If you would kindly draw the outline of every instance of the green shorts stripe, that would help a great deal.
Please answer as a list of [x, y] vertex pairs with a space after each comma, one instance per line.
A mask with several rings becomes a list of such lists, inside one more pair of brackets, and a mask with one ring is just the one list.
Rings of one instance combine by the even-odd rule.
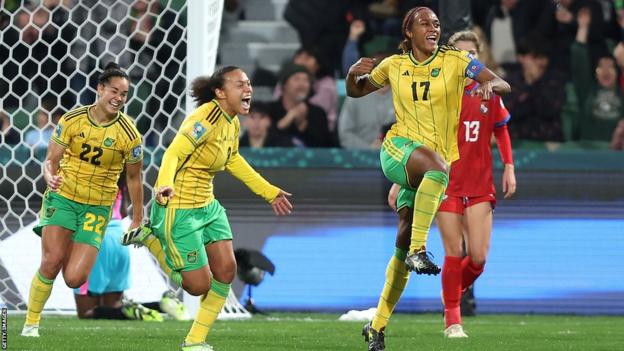
[[411, 188], [408, 179], [406, 168], [407, 163], [412, 152], [417, 148], [422, 146], [424, 144], [402, 137], [393, 137], [384, 139], [380, 153], [381, 166], [385, 176], [392, 182], [398, 184], [404, 188]]
[[225, 210], [217, 200], [213, 200], [210, 204], [200, 208], [184, 209], [169, 208], [153, 203], [150, 214], [150, 219], [154, 233], [161, 243], [166, 255], [167, 264], [174, 270], [186, 271], [198, 269], [208, 264], [204, 245], [223, 240], [232, 240], [232, 234]]

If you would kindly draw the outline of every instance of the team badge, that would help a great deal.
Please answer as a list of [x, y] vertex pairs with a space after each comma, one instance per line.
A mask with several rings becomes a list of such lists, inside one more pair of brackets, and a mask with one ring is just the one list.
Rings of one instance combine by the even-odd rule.
[[57, 209], [53, 207], [49, 207], [46, 209], [45, 216], [47, 218], [49, 218], [53, 216], [56, 210]]
[[134, 148], [133, 148], [131, 153], [133, 158], [138, 158], [142, 153], [142, 149], [141, 145], [139, 145]]
[[196, 249], [195, 251], [189, 252], [187, 255], [187, 262], [191, 263], [195, 263], [197, 261], [197, 257], [198, 253]]
[[55, 137], [60, 138], [62, 131], [62, 126], [63, 125], [59, 124], [56, 126], [55, 133]]
[[114, 139], [108, 137], [104, 140], [103, 145], [107, 147], [111, 147], [114, 143]]
[[441, 69], [439, 68], [433, 68], [431, 72], [431, 76], [435, 78], [436, 77], [439, 75]]
[[486, 104], [485, 103], [481, 103], [480, 107], [480, 111], [482, 114], [486, 114], [488, 112], [488, 108]]
[[191, 133], [194, 139], [198, 140], [201, 136], [205, 133], [206, 129], [200, 122], [196, 122], [195, 125], [194, 125]]

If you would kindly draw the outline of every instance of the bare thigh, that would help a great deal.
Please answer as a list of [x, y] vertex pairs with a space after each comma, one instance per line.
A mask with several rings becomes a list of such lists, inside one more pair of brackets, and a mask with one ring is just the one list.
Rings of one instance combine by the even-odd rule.
[[461, 257], [463, 256], [463, 227], [462, 222], [463, 216], [459, 214], [451, 212], [442, 211], [437, 213], [436, 220], [440, 232], [446, 256]]
[[486, 261], [490, 246], [493, 214], [491, 204], [490, 202], [482, 202], [465, 209], [466, 241], [467, 253], [475, 264], [482, 264]]

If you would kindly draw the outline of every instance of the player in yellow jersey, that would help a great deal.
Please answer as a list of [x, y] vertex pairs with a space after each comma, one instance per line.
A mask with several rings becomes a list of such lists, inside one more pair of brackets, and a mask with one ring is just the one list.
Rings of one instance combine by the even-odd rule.
[[44, 196], [39, 222], [34, 230], [42, 239], [42, 257], [40, 266], [33, 279], [30, 289], [26, 321], [22, 332], [23, 336], [38, 337], [39, 322], [44, 305], [50, 295], [55, 278], [62, 269], [67, 287], [78, 288], [85, 282], [93, 266], [109, 220], [112, 206], [118, 191], [117, 182], [124, 167], [127, 174], [127, 185], [133, 207], [132, 228], [139, 227], [143, 217], [142, 161], [143, 157], [141, 136], [131, 119], [121, 111], [127, 99], [130, 77], [117, 65], [111, 62], [99, 76], [97, 87], [98, 100], [92, 105], [79, 107], [62, 116], [50, 141], [44, 165], [44, 177], [48, 186]]
[[[403, 39], [401, 46], [404, 54], [388, 57], [376, 66], [374, 60], [363, 57], [350, 68], [346, 81], [348, 96], [361, 97], [386, 85], [391, 87], [396, 118], [396, 122], [386, 136], [380, 154], [382, 168], [387, 178], [402, 187], [397, 200], [399, 219], [395, 253], [388, 264], [385, 283], [373, 321], [364, 327], [363, 333], [371, 351], [385, 350], [384, 331], [391, 314], [407, 283], [410, 270], [422, 274], [438, 274], [441, 269], [429, 259], [425, 248], [428, 232], [448, 182], [448, 166], [459, 157], [457, 146], [457, 129], [462, 96], [466, 78], [473, 78], [481, 84], [473, 93], [488, 101], [493, 92], [501, 95], [510, 91], [510, 86], [485, 67], [467, 52], [448, 46], [439, 46], [440, 22], [432, 10], [424, 6], [410, 9], [403, 20], [402, 29]], [[406, 205], [409, 197], [415, 208], [412, 212]]]
[[155, 186], [156, 192], [150, 215], [151, 229], [161, 244], [144, 242], [150, 238], [139, 233], [124, 239], [125, 244], [144, 243], [162, 264], [166, 259], [166, 265], [175, 273], [181, 274], [181, 286], [192, 295], [200, 296], [200, 307], [193, 324], [182, 345], [182, 350], [213, 350], [205, 341], [209, 331], [226, 301], [236, 270], [236, 264], [232, 243], [232, 234], [224, 208], [213, 196], [213, 178], [218, 171], [226, 170], [271, 204], [276, 215], [285, 215], [291, 213], [292, 205], [287, 198], [290, 194], [272, 185], [263, 178], [247, 163], [238, 151], [240, 124], [237, 115], [249, 113], [252, 88], [247, 76], [239, 67], [227, 66], [218, 70], [210, 77], [197, 78], [192, 84], [192, 94], [199, 107], [184, 120], [178, 133], [165, 153]]

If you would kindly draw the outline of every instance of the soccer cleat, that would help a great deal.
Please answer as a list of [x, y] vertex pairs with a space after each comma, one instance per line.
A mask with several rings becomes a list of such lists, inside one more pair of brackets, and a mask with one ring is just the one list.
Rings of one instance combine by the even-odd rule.
[[137, 247], [143, 246], [143, 242], [152, 232], [152, 228], [151, 230], [149, 219], [142, 224], [136, 228], [129, 230], [123, 234], [121, 244], [127, 246], [133, 244]]
[[22, 329], [21, 336], [28, 337], [38, 337], [40, 336], [38, 330], [39, 330], [39, 326], [38, 324], [28, 325], [25, 324]]
[[406, 265], [408, 270], [416, 272], [417, 274], [438, 275], [441, 271], [440, 267], [431, 261], [432, 256], [428, 251], [422, 250], [408, 256], [405, 260]]
[[204, 342], [193, 344], [186, 344], [186, 342], [184, 342], [181, 346], [181, 347], [180, 351], [214, 351], [214, 350], [211, 346]]
[[463, 328], [461, 324], [453, 324], [444, 330], [444, 336], [447, 338], [467, 338], [468, 336], [463, 330]]
[[122, 313], [129, 319], [134, 320], [139, 320], [151, 322], [160, 322], [164, 321], [163, 316], [158, 311], [144, 307], [143, 305], [136, 303], [130, 300], [124, 300], [122, 309]]
[[165, 312], [174, 319], [180, 321], [187, 321], [192, 319], [185, 305], [178, 299], [173, 291], [168, 291], [163, 294], [160, 302], [160, 306], [161, 310]]
[[364, 337], [365, 342], [368, 342], [368, 351], [380, 351], [385, 350], [385, 334], [383, 329], [379, 332], [378, 332], [372, 328], [371, 321], [364, 326], [362, 330], [362, 334]]

